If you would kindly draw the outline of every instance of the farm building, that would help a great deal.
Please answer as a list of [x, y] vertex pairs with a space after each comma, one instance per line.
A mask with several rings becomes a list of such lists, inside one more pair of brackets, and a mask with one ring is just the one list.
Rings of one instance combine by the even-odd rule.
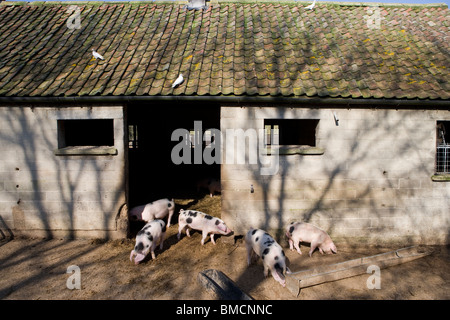
[[[175, 197], [191, 190], [199, 176], [221, 176], [222, 218], [239, 236], [251, 226], [280, 231], [292, 220], [308, 221], [328, 231], [332, 237], [374, 243], [388, 241], [432, 243], [450, 243], [450, 15], [446, 5], [401, 5], [345, 4], [318, 2], [313, 10], [304, 10], [308, 2], [284, 1], [209, 1], [205, 9], [193, 10], [183, 2], [139, 2], [121, 3], [0, 3], [0, 236], [15, 235], [118, 238], [127, 236], [127, 208], [164, 197]], [[181, 73], [185, 80], [175, 88], [171, 85]], [[105, 59], [94, 59], [92, 48]]]

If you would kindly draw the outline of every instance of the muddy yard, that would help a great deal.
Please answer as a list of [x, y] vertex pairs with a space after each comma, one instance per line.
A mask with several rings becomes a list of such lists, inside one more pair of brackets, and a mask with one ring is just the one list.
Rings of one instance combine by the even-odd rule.
[[[381, 270], [381, 289], [367, 289], [368, 274], [303, 289], [297, 298], [286, 288], [281, 287], [271, 276], [264, 278], [261, 260], [247, 268], [245, 246], [242, 238], [235, 241], [218, 238], [215, 246], [208, 240], [203, 247], [200, 243], [201, 234], [194, 231], [190, 239], [183, 234], [181, 240], [177, 241], [178, 224], [174, 224], [167, 232], [163, 250], [156, 249], [156, 260], [149, 259], [150, 255], [139, 266], [129, 261], [130, 252], [134, 246], [134, 239], [103, 241], [99, 240], [21, 239], [0, 242], [0, 299], [136, 299], [201, 300], [214, 298], [197, 280], [198, 273], [206, 269], [218, 269], [227, 275], [245, 292], [257, 300], [321, 299], [450, 299], [450, 250], [448, 246], [434, 246], [432, 255], [408, 263]], [[287, 241], [280, 241], [289, 260], [288, 264], [293, 272], [319, 265], [329, 264], [390, 251], [399, 247], [375, 247], [367, 248], [362, 246], [336, 243], [339, 252], [335, 255], [321, 255], [317, 250], [310, 259], [306, 246], [301, 256], [288, 248]], [[220, 203], [220, 197], [205, 197], [199, 201], [175, 201], [184, 208], [197, 209], [217, 216], [214, 210]], [[81, 273], [81, 289], [67, 289], [67, 281], [72, 274], [67, 273], [68, 266], [77, 265]]]

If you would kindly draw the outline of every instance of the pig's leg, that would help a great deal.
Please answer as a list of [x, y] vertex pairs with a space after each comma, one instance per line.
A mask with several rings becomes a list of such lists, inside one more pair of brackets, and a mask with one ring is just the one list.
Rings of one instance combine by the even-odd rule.
[[156, 258], [154, 251], [156, 247], [156, 242], [155, 240], [152, 244], [151, 249], [151, 255], [153, 260], [157, 259]]
[[165, 232], [163, 233], [162, 233], [161, 237], [160, 246], [160, 250], [164, 249], [163, 248], [163, 244], [165, 236]]
[[294, 242], [293, 241], [290, 237], [289, 240], [288, 239], [290, 250], [293, 251], [294, 250], [293, 245]]
[[318, 245], [317, 241], [312, 241], [311, 243], [311, 247], [309, 253], [310, 258], [312, 255], [312, 254], [317, 247]]
[[211, 233], [210, 237], [211, 241], [215, 246], [216, 244], [214, 238], [214, 233]]
[[268, 275], [269, 268], [268, 265], [265, 263], [263, 263], [264, 267], [264, 275], [267, 279]]
[[188, 226], [186, 229], [186, 234], [189, 238], [190, 236], [190, 230], [189, 232], [190, 228]]
[[302, 253], [300, 249], [300, 242], [294, 242], [294, 245], [297, 252], [301, 255]]
[[170, 227], [170, 224], [172, 216], [174, 212], [174, 210], [175, 208], [171, 209], [169, 209], [168, 220], [167, 228]]
[[184, 224], [180, 221], [179, 224], [178, 232], [177, 237], [178, 241], [179, 239], [180, 241], [181, 233], [186, 225]]
[[247, 262], [249, 267], [251, 263], [252, 253], [253, 255], [253, 250], [252, 246], [247, 243], [246, 242], [247, 256]]
[[206, 231], [202, 231], [202, 235], [201, 244], [204, 245], [204, 242], [208, 235], [208, 232]]

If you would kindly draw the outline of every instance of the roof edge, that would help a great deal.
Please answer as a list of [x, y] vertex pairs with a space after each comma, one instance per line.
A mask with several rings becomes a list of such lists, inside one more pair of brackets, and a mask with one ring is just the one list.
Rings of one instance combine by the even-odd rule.
[[415, 107], [419, 106], [428, 109], [435, 109], [450, 108], [450, 100], [443, 100], [439, 99], [435, 100], [427, 99], [422, 100], [416, 99], [372, 99], [350, 98], [330, 98], [308, 97], [259, 96], [68, 96], [66, 97], [0, 97], [0, 109], [2, 104], [13, 103], [53, 103], [62, 104], [85, 103], [133, 103], [155, 101], [170, 101], [175, 102], [200, 101], [204, 101], [239, 104], [252, 103], [280, 103], [293, 105], [294, 104], [304, 104], [320, 106], [326, 105], [331, 107], [338, 105], [342, 107], [361, 105], [369, 105], [373, 107], [381, 107], [402, 108]]

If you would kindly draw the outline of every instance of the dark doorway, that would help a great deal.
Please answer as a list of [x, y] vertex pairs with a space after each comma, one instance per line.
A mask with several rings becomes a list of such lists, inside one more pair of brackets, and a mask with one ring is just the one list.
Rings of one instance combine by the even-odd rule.
[[171, 151], [180, 141], [171, 141], [172, 131], [181, 128], [191, 132], [194, 128], [194, 121], [201, 121], [203, 132], [211, 128], [220, 129], [220, 106], [215, 104], [196, 102], [177, 102], [177, 104], [164, 102], [146, 103], [129, 105], [127, 109], [127, 118], [129, 147], [128, 152], [129, 186], [128, 190], [130, 207], [150, 202], [164, 197], [173, 198], [191, 198], [198, 195], [196, 185], [197, 181], [205, 177], [220, 178], [220, 164], [206, 164], [203, 160], [201, 164], [174, 164], [171, 158]]

